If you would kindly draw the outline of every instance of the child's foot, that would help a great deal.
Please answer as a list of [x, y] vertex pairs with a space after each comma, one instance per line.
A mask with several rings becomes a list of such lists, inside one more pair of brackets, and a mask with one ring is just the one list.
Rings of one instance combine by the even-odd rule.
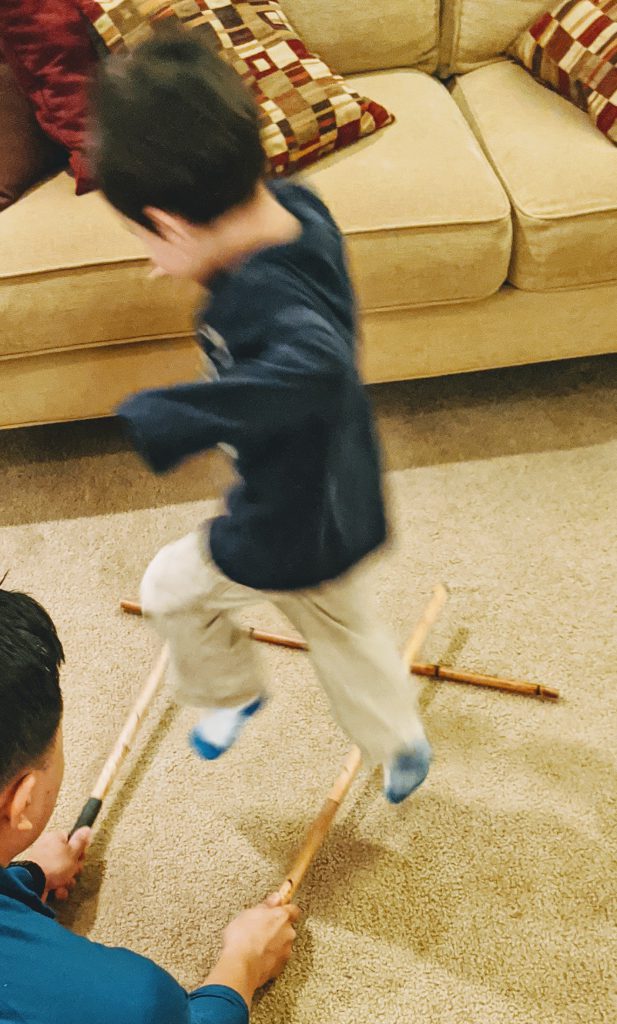
[[231, 747], [250, 718], [256, 714], [265, 704], [265, 698], [260, 697], [239, 706], [218, 709], [204, 715], [189, 735], [189, 742], [193, 750], [202, 758], [213, 761]]
[[384, 766], [384, 793], [388, 801], [393, 804], [397, 804], [403, 801], [420, 786], [427, 776], [431, 761], [432, 751], [427, 739], [423, 738], [412, 746], [404, 749], [394, 756], [390, 762]]

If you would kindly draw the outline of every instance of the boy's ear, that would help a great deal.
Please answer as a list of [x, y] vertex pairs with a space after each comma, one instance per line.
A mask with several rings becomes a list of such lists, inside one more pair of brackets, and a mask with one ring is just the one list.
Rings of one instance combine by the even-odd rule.
[[188, 223], [180, 215], [167, 212], [154, 207], [145, 207], [144, 212], [151, 221], [155, 227], [160, 236], [169, 242], [175, 242], [187, 240], [189, 236]]
[[6, 795], [4, 805], [1, 809], [8, 820], [11, 828], [17, 831], [30, 831], [33, 826], [27, 811], [32, 801], [32, 796], [36, 783], [36, 772], [30, 772], [21, 779]]

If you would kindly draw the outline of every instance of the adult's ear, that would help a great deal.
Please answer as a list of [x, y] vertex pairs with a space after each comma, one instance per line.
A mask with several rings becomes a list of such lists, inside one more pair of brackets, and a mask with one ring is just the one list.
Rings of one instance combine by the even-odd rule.
[[179, 215], [167, 212], [154, 207], [145, 207], [144, 212], [156, 229], [157, 233], [164, 239], [169, 242], [186, 241], [190, 235], [188, 222]]
[[33, 825], [28, 814], [28, 809], [32, 802], [32, 796], [36, 783], [36, 776], [34, 772], [30, 772], [21, 779], [8, 795], [4, 810], [12, 829], [19, 831], [29, 831], [33, 829]]

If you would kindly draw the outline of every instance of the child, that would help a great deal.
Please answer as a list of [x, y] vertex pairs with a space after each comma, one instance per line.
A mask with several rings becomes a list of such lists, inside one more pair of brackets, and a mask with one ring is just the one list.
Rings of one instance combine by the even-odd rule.
[[[82, 868], [91, 830], [81, 828], [70, 840], [62, 833], [42, 834], [53, 811], [63, 774], [62, 713], [59, 667], [64, 655], [53, 624], [45, 610], [28, 595], [0, 590], [0, 961], [2, 965], [0, 988], [0, 1021], [27, 1024], [149, 1024], [248, 1024], [250, 1002], [256, 989], [280, 972], [290, 956], [299, 912], [296, 907], [280, 907], [275, 897], [243, 913], [226, 929], [221, 957], [202, 988], [188, 994], [160, 967], [127, 949], [102, 947], [59, 926], [46, 900], [49, 889], [64, 900]], [[29, 847], [29, 861], [9, 863]]]
[[234, 624], [233, 612], [267, 598], [280, 608], [309, 643], [312, 661], [339, 724], [359, 746], [368, 762], [384, 764], [386, 798], [394, 803], [402, 801], [425, 779], [431, 751], [421, 724], [411, 681], [364, 585], [361, 562], [386, 539], [378, 450], [368, 402], [357, 371], [355, 305], [339, 231], [324, 204], [298, 183], [266, 183], [257, 109], [239, 76], [199, 40], [197, 32], [157, 35], [126, 57], [108, 60], [101, 72], [93, 101], [92, 158], [102, 192], [131, 223], [160, 273], [196, 280], [209, 290], [208, 302], [196, 321], [208, 379], [138, 394], [119, 407], [137, 449], [155, 472], [166, 472], [187, 457], [222, 443], [236, 451], [239, 485], [229, 494], [226, 513], [157, 553], [140, 586], [143, 609], [170, 648], [172, 677], [179, 701], [205, 709], [191, 740], [198, 754], [211, 760], [230, 747], [248, 720], [263, 706], [265, 695], [248, 637]]

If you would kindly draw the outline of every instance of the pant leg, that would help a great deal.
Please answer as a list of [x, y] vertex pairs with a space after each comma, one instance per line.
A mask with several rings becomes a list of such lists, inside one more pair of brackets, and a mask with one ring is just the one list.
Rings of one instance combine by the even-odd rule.
[[141, 584], [140, 592], [143, 614], [151, 621], [162, 640], [170, 645], [170, 679], [178, 702], [198, 707], [225, 707], [252, 700], [262, 692], [262, 683], [253, 645], [245, 632], [233, 622], [232, 610], [260, 600], [259, 594], [230, 580], [221, 573], [209, 557], [206, 534], [198, 530], [161, 549], [147, 568]]
[[380, 620], [365, 580], [363, 568], [358, 568], [332, 582], [313, 589], [277, 595], [276, 603], [309, 643], [310, 655], [317, 675], [329, 699], [334, 716], [340, 726], [361, 749], [366, 760], [373, 764], [386, 762], [402, 749], [425, 737], [417, 706], [416, 687], [389, 632]]

